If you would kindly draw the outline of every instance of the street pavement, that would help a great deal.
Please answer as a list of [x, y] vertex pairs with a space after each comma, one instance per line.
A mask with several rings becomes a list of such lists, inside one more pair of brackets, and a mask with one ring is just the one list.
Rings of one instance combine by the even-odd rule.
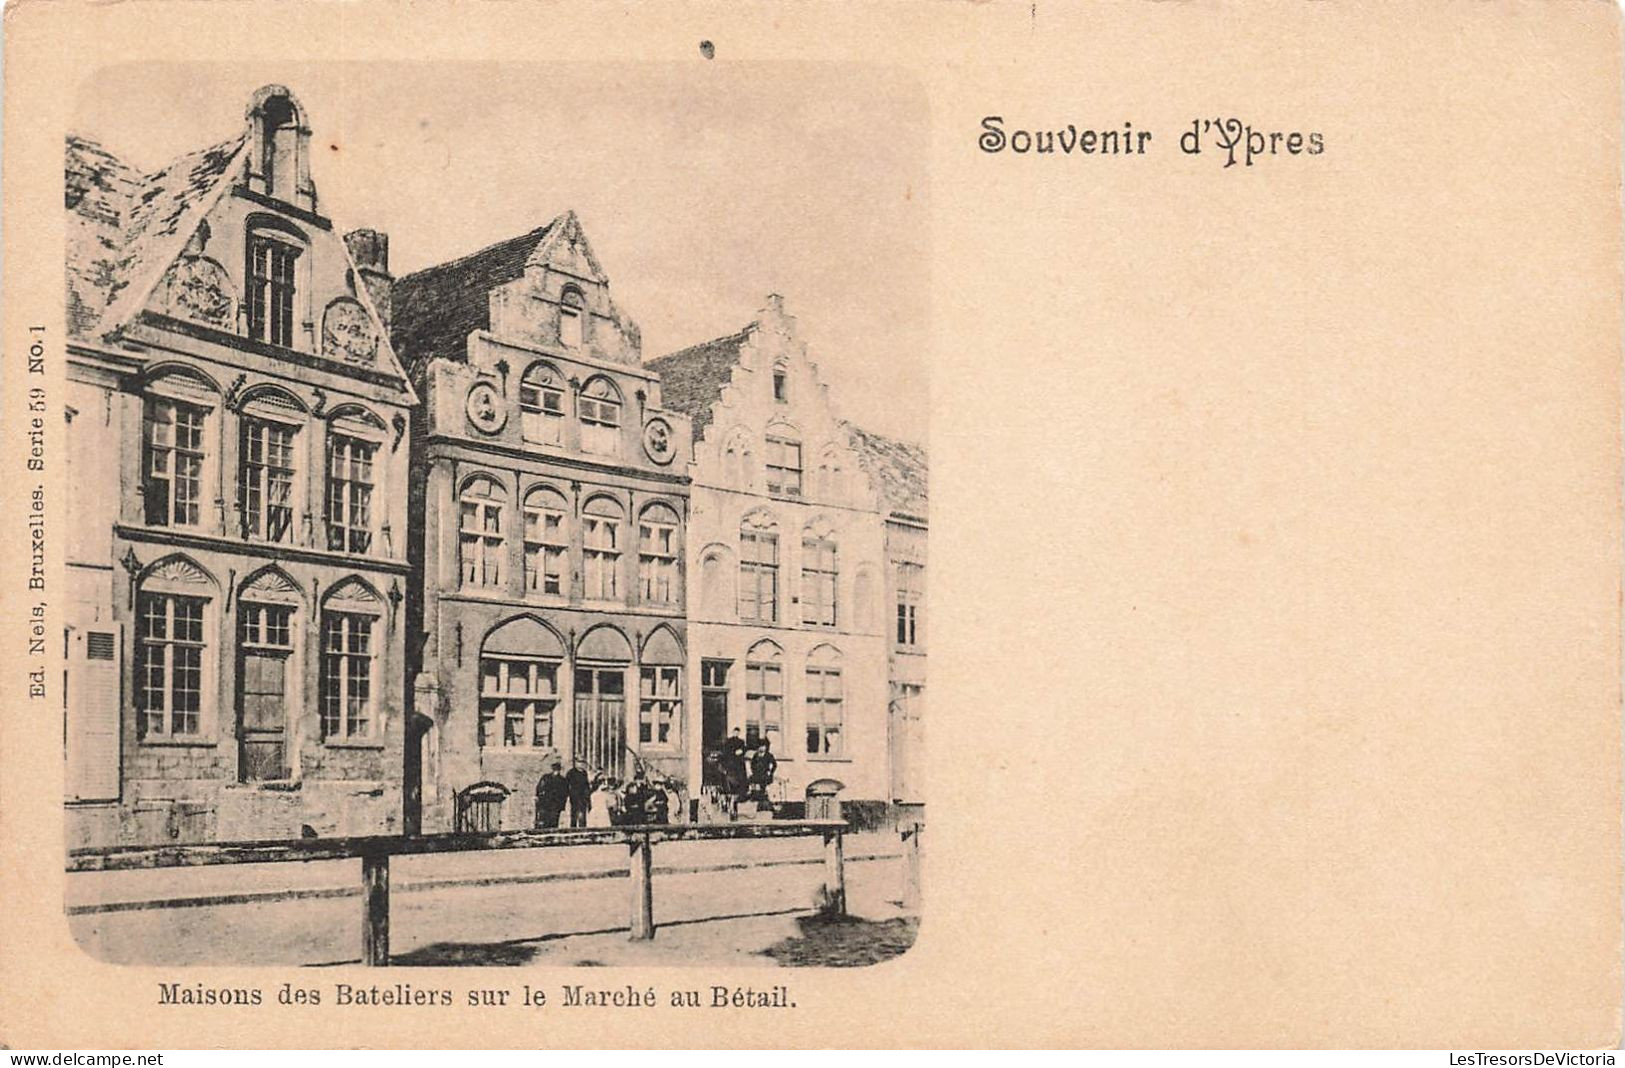
[[[391, 862], [391, 954], [397, 964], [775, 964], [763, 951], [802, 935], [801, 921], [817, 906], [824, 879], [822, 842], [813, 838], [672, 842], [655, 845], [653, 893], [657, 938], [648, 944], [629, 942], [630, 884], [626, 877], [627, 851], [623, 846], [591, 846], [396, 857]], [[72, 874], [68, 878], [68, 923], [80, 945], [97, 958], [120, 963], [161, 964], [319, 965], [355, 962], [359, 957], [361, 918], [359, 860]], [[878, 925], [900, 922], [903, 869], [895, 833], [848, 835], [845, 845], [849, 913]]]

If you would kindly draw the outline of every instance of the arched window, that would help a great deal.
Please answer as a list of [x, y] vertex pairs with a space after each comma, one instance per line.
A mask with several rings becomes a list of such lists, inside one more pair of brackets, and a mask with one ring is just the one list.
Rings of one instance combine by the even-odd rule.
[[762, 740], [777, 744], [782, 738], [784, 690], [782, 652], [779, 646], [773, 642], [764, 640], [752, 646], [747, 654], [746, 667], [746, 744]]
[[723, 481], [726, 486], [739, 489], [750, 489], [754, 475], [753, 456], [749, 439], [742, 430], [735, 430], [729, 435], [723, 448], [722, 463]]
[[566, 347], [577, 348], [582, 344], [584, 331], [584, 302], [581, 292], [573, 286], [566, 286], [561, 295], [559, 309], [559, 334], [561, 344]]
[[788, 404], [790, 399], [789, 388], [789, 374], [787, 365], [781, 362], [775, 365], [772, 372], [772, 388], [774, 402], [781, 404]]
[[639, 565], [640, 597], [644, 603], [668, 605], [677, 604], [679, 588], [677, 559], [680, 549], [678, 538], [678, 517], [671, 508], [663, 504], [652, 504], [643, 511], [639, 523]]
[[547, 487], [536, 487], [529, 492], [524, 501], [524, 548], [525, 588], [527, 592], [561, 596], [567, 593], [566, 562], [568, 552], [567, 505], [562, 493]]
[[802, 491], [802, 466], [801, 445], [793, 430], [786, 427], [770, 428], [766, 438], [767, 454], [766, 468], [768, 492], [799, 497]]
[[573, 681], [574, 709], [572, 732], [572, 753], [591, 767], [619, 776], [626, 744], [626, 678], [631, 649], [624, 635], [609, 625], [600, 625], [583, 636], [575, 651], [576, 662]]
[[640, 660], [639, 747], [668, 748], [676, 743], [681, 736], [681, 708], [683, 651], [670, 630], [663, 627], [656, 630], [645, 643]]
[[803, 624], [833, 628], [837, 622], [837, 596], [838, 580], [837, 547], [828, 523], [810, 525], [803, 531], [801, 565], [801, 607]]
[[616, 600], [620, 595], [618, 577], [620, 562], [624, 513], [620, 505], [610, 497], [598, 496], [589, 501], [584, 509], [582, 520], [583, 535], [585, 598], [597, 600]]
[[506, 502], [506, 494], [495, 480], [483, 475], [469, 480], [465, 485], [460, 496], [460, 531], [461, 577], [463, 586], [497, 587], [503, 584], [503, 509]]
[[558, 445], [562, 443], [564, 383], [559, 373], [547, 364], [534, 364], [526, 371], [520, 384], [520, 402], [523, 440], [530, 444]]
[[778, 618], [778, 540], [776, 524], [772, 517], [754, 512], [741, 525], [740, 542], [739, 617], [745, 621], [776, 622]]
[[723, 550], [719, 548], [707, 551], [702, 558], [700, 566], [700, 599], [702, 614], [709, 619], [723, 619], [732, 617], [732, 599], [726, 585], [731, 575], [730, 561], [726, 557]]
[[618, 455], [620, 450], [621, 398], [613, 383], [607, 378], [597, 377], [584, 386], [579, 404], [579, 410], [582, 427], [582, 448], [584, 452], [606, 456]]
[[809, 656], [806, 670], [805, 699], [806, 751], [810, 756], [838, 758], [843, 755], [844, 700], [840, 653], [827, 644], [814, 650]]
[[296, 262], [306, 245], [291, 228], [277, 220], [255, 217], [250, 220], [246, 242], [247, 256], [246, 281], [249, 336], [255, 340], [290, 348], [295, 346], [296, 306]]
[[214, 525], [205, 507], [206, 472], [216, 451], [214, 416], [219, 397], [212, 383], [191, 369], [178, 369], [153, 379], [144, 403], [143, 430], [143, 494], [144, 518], [147, 525], [196, 528]]
[[265, 388], [243, 403], [240, 410], [238, 496], [241, 536], [279, 543], [291, 543], [295, 536], [297, 469], [296, 448], [306, 413], [298, 399], [278, 388]]
[[321, 625], [320, 718], [324, 742], [368, 741], [379, 733], [376, 710], [378, 669], [376, 663], [380, 638], [381, 603], [373, 589], [354, 577], [335, 585], [323, 600]]
[[196, 738], [205, 732], [208, 711], [212, 704], [207, 677], [212, 675], [209, 647], [213, 628], [211, 609], [215, 589], [213, 579], [189, 559], [178, 556], [159, 561], [143, 575], [136, 597], [136, 660], [135, 681], [139, 731], [142, 738]]
[[519, 618], [502, 625], [488, 635], [481, 649], [478, 743], [481, 747], [527, 748], [552, 748], [555, 743], [554, 734], [559, 687], [559, 675], [565, 652], [557, 633], [532, 618]]
[[817, 492], [823, 499], [833, 502], [842, 501], [844, 494], [844, 481], [840, 455], [834, 447], [828, 447], [820, 455]]
[[383, 420], [358, 406], [345, 406], [335, 411], [330, 418], [328, 437], [328, 468], [326, 510], [329, 550], [366, 554], [372, 550], [377, 517], [372, 506], [380, 471], [375, 461], [385, 434]]

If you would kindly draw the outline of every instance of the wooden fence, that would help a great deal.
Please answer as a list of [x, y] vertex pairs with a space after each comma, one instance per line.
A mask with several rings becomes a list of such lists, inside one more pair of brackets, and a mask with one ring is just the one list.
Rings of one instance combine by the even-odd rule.
[[[362, 962], [370, 966], [389, 963], [389, 863], [392, 856], [496, 850], [620, 844], [629, 847], [631, 939], [646, 940], [654, 938], [652, 860], [653, 844], [668, 841], [771, 838], [821, 835], [825, 844], [825, 910], [837, 914], [846, 912], [843, 836], [848, 825], [840, 820], [773, 821], [733, 823], [631, 826], [409, 836], [374, 836], [76, 849], [68, 852], [68, 872], [118, 871], [231, 864], [326, 861], [360, 858], [362, 862]], [[918, 886], [918, 832], [910, 842], [905, 838], [905, 855], [910, 888]]]

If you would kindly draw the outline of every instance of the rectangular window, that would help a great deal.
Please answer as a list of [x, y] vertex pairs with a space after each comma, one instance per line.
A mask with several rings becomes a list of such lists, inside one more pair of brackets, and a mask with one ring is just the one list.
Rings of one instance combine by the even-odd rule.
[[774, 400], [778, 403], [788, 403], [787, 372], [782, 368], [776, 368], [773, 372], [772, 380]]
[[836, 668], [820, 668], [808, 667], [806, 674], [806, 730], [808, 755], [838, 757], [843, 753], [842, 732], [843, 706], [841, 671]]
[[374, 616], [327, 611], [322, 618], [322, 659], [320, 683], [321, 726], [324, 740], [335, 741], [366, 739], [372, 734], [372, 681]]
[[299, 250], [289, 244], [267, 237], [255, 236], [250, 238], [249, 259], [249, 321], [250, 335], [253, 339], [291, 348], [294, 342], [294, 266]]
[[680, 668], [675, 666], [646, 666], [641, 668], [639, 724], [639, 744], [645, 746], [670, 746], [675, 738], [680, 715], [681, 701]]
[[559, 387], [545, 383], [523, 382], [520, 387], [520, 402], [523, 440], [530, 443], [557, 445], [562, 444], [563, 410], [563, 391]]
[[201, 729], [202, 664], [205, 647], [203, 627], [204, 599], [143, 592], [137, 599], [136, 697], [142, 737], [197, 737]]
[[618, 402], [584, 396], [579, 399], [578, 404], [582, 426], [582, 448], [584, 452], [607, 456], [619, 455], [620, 421], [620, 406]]
[[554, 719], [558, 695], [558, 662], [514, 657], [482, 657], [480, 663], [480, 684], [478, 742], [481, 747], [496, 746], [511, 748], [551, 748], [554, 743]]
[[773, 663], [748, 662], [746, 666], [746, 740], [748, 744], [766, 738], [778, 751], [783, 721], [783, 676], [781, 666]]
[[245, 645], [290, 651], [292, 647], [292, 606], [261, 604], [245, 601], [240, 603], [239, 610], [241, 615], [242, 641]]
[[767, 439], [767, 483], [769, 492], [800, 496], [802, 485], [801, 443], [770, 435]]
[[623, 767], [623, 753], [626, 747], [625, 696], [626, 679], [624, 667], [578, 667], [574, 674], [574, 711], [572, 731], [573, 753], [590, 767], [615, 771]]
[[293, 453], [295, 428], [281, 423], [245, 418], [242, 422], [239, 491], [243, 535], [278, 542], [291, 542], [293, 531], [293, 511], [292, 500], [294, 480]]
[[375, 486], [373, 467], [377, 444], [335, 433], [330, 437], [327, 494], [328, 546], [330, 550], [357, 553], [369, 553], [372, 543], [372, 498]]
[[527, 505], [525, 509], [525, 562], [527, 591], [561, 596], [564, 592], [564, 565], [568, 548], [564, 532], [564, 515], [560, 511]]
[[896, 644], [910, 646], [919, 645], [918, 615], [923, 593], [923, 566], [915, 563], [898, 563], [897, 568], [896, 629]]
[[205, 456], [204, 437], [207, 413], [205, 409], [185, 403], [163, 399], [152, 399], [146, 403], [144, 425], [144, 475], [145, 521], [151, 526], [201, 526], [202, 486]]
[[585, 596], [590, 599], [611, 600], [618, 598], [619, 538], [619, 520], [589, 515], [583, 517]]
[[803, 622], [812, 625], [834, 627], [836, 622], [837, 559], [835, 543], [827, 539], [804, 539], [802, 547], [801, 603]]
[[676, 528], [671, 525], [645, 521], [640, 524], [640, 544], [639, 573], [641, 598], [645, 603], [675, 604], [677, 600], [677, 569]]
[[562, 345], [572, 348], [577, 348], [581, 345], [583, 336], [581, 312], [580, 308], [567, 304], [560, 307], [560, 339]]
[[777, 622], [778, 542], [776, 532], [748, 530], [741, 531], [739, 614], [741, 619], [754, 621]]
[[503, 567], [502, 500], [473, 493], [465, 493], [460, 502], [460, 550], [462, 565], [462, 581], [465, 586], [495, 587], [503, 584]]

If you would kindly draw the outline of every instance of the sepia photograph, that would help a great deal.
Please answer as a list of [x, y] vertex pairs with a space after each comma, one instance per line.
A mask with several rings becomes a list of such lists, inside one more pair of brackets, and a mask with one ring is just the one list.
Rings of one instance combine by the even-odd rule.
[[922, 97], [907, 81], [855, 69], [738, 67], [718, 78], [655, 64], [575, 67], [117, 65], [86, 77], [65, 147], [66, 269], [64, 811], [69, 852], [66, 906], [75, 940], [97, 959], [129, 964], [872, 964], [908, 950], [920, 920], [927, 668], [927, 220]]

